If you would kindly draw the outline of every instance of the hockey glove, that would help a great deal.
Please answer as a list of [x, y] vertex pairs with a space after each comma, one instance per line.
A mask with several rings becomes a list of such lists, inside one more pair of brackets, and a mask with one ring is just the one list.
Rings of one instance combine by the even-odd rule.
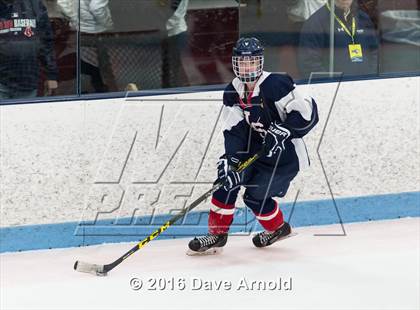
[[266, 149], [267, 155], [265, 155], [269, 158], [279, 153], [279, 157], [281, 153], [285, 148], [284, 142], [291, 136], [290, 131], [286, 128], [282, 126], [280, 122], [275, 121], [271, 123], [269, 128], [266, 133], [264, 140], [264, 148]]
[[224, 189], [228, 191], [240, 184], [241, 178], [240, 174], [235, 171], [235, 167], [236, 168], [239, 162], [239, 160], [234, 157], [224, 155], [220, 159], [217, 164], [217, 169], [218, 175], [217, 179], [215, 183], [220, 183], [224, 184]]
[[232, 189], [236, 187], [240, 184], [242, 180], [241, 175], [239, 172], [233, 170], [229, 170], [224, 181], [224, 183], [223, 187], [226, 191], [230, 191]]

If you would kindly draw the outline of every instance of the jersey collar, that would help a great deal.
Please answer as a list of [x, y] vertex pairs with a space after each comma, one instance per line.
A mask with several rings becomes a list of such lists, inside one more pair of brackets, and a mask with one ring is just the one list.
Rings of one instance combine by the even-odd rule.
[[[232, 82], [232, 84], [238, 94], [239, 94], [240, 98], [243, 98], [244, 96], [245, 87], [245, 83], [241, 82], [239, 78], [236, 77]], [[265, 79], [272, 73], [264, 71], [263, 71], [262, 75], [261, 75], [256, 84], [253, 92], [251, 98], [254, 97], [259, 96], [260, 88], [260, 86]]]

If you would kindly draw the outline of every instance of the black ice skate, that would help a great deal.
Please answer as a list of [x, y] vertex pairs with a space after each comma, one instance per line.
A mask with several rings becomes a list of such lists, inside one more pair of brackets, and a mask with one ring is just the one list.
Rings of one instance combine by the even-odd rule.
[[277, 241], [290, 237], [294, 236], [297, 234], [291, 232], [291, 228], [289, 224], [285, 221], [284, 223], [280, 228], [273, 232], [264, 231], [259, 233], [254, 236], [252, 240], [255, 246], [258, 247], [265, 247], [270, 245]]
[[222, 247], [227, 243], [228, 234], [218, 234], [220, 235], [207, 234], [206, 236], [195, 238], [189, 242], [189, 250], [187, 251], [187, 255], [205, 255], [221, 253], [222, 251]]

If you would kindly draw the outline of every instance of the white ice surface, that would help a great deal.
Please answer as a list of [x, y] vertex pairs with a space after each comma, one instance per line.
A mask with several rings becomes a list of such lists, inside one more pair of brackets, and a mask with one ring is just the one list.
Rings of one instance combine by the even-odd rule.
[[[1, 270], [1, 309], [249, 309], [419, 309], [420, 218], [345, 224], [347, 236], [314, 236], [314, 234], [341, 234], [340, 225], [299, 228], [297, 236], [277, 243], [273, 246], [265, 249], [257, 249], [252, 246], [250, 236], [231, 236], [222, 255], [199, 257], [186, 256], [185, 251], [188, 239], [153, 241], [124, 262], [105, 277], [100, 277], [76, 272], [72, 269], [74, 261], [78, 259], [94, 263], [109, 263], [131, 248], [133, 244], [117, 244], [65, 249], [0, 254]], [[281, 277], [284, 282], [292, 279], [292, 290], [237, 290], [240, 279], [270, 281]], [[148, 291], [148, 280], [153, 278], [174, 279], [186, 279], [186, 289]], [[203, 281], [223, 280], [232, 282], [232, 290], [193, 290], [192, 282], [195, 277]], [[135, 276], [144, 280], [144, 287], [138, 291], [130, 289], [129, 280]]]

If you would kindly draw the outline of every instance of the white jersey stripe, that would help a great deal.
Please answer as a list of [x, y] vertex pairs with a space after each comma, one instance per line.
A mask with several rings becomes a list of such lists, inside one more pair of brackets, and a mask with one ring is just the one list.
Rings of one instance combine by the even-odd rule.
[[302, 138], [295, 138], [291, 140], [295, 148], [295, 151], [299, 161], [299, 170], [307, 169], [310, 165], [309, 160], [309, 156], [308, 156], [305, 144]]
[[223, 106], [221, 115], [222, 127], [222, 131], [228, 130], [229, 131], [233, 127], [237, 125], [240, 121], [244, 119], [244, 115], [242, 109], [238, 106], [233, 106], [231, 107], [227, 106]]
[[275, 102], [275, 105], [283, 121], [283, 118], [286, 113], [290, 113], [292, 111], [298, 111], [302, 116], [305, 120], [310, 121], [312, 114], [312, 98], [303, 93], [301, 89], [296, 88], [290, 92], [286, 96]]

